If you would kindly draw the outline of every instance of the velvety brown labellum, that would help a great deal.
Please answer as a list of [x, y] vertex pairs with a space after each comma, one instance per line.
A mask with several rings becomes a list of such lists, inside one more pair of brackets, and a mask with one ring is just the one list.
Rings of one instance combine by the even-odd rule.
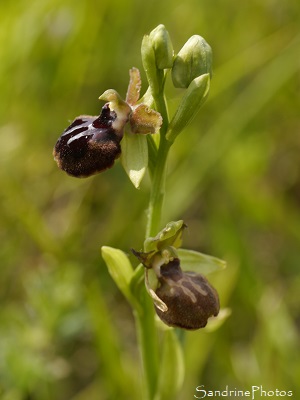
[[54, 148], [53, 155], [59, 167], [70, 175], [76, 177], [87, 177], [107, 169], [113, 166], [115, 159], [119, 157], [121, 153], [120, 142], [122, 136], [118, 136], [112, 127], [112, 123], [116, 120], [117, 116], [115, 112], [110, 110], [108, 103], [102, 109], [100, 117], [84, 116], [78, 116], [64, 132], [58, 140]]
[[206, 326], [208, 318], [212, 316], [217, 316], [219, 312], [219, 299], [216, 290], [212, 287], [204, 276], [191, 272], [183, 272], [180, 267], [180, 262], [178, 258], [162, 266], [160, 270], [161, 274], [159, 281], [160, 285], [156, 291], [157, 296], [168, 306], [168, 311], [164, 312], [155, 307], [156, 312], [163, 322], [170, 326], [178, 327], [191, 330], [202, 328]]

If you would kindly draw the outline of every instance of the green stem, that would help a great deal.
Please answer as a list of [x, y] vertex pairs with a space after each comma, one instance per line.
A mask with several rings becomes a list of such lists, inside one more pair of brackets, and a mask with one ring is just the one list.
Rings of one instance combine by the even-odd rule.
[[157, 94], [153, 94], [155, 104], [157, 110], [161, 115], [163, 119], [163, 123], [160, 132], [160, 140], [155, 168], [153, 177], [148, 212], [148, 220], [146, 232], [146, 237], [155, 235], [160, 230], [161, 216], [165, 191], [165, 186], [166, 170], [168, 153], [172, 143], [166, 139], [166, 133], [168, 129], [169, 122], [168, 113], [164, 92], [164, 77], [162, 73], [159, 77], [161, 81], [161, 91]]
[[135, 314], [138, 338], [142, 358], [144, 378], [144, 398], [147, 400], [153, 400], [156, 394], [157, 386], [159, 362], [158, 353], [158, 340], [154, 317], [154, 309], [152, 300], [146, 290], [145, 286], [141, 289], [143, 290], [141, 298], [142, 312]]
[[[157, 158], [154, 170], [148, 212], [148, 218], [146, 232], [146, 237], [153, 236], [160, 230], [161, 218], [165, 190], [166, 168], [168, 153], [172, 143], [168, 141], [165, 137], [168, 127], [169, 121], [166, 103], [163, 91], [164, 81], [164, 76], [160, 73], [160, 85], [161, 89], [160, 93], [153, 95], [157, 111], [162, 115], [163, 123], [160, 132], [160, 141], [157, 154]], [[141, 351], [142, 359], [144, 370], [144, 376], [146, 396], [147, 400], [153, 400], [156, 394], [157, 388], [159, 369], [159, 357], [158, 334], [155, 324], [155, 313], [152, 300], [143, 285], [143, 292], [141, 298], [142, 311], [136, 314], [136, 319], [138, 334], [138, 338]]]
[[156, 166], [153, 177], [152, 188], [150, 196], [149, 206], [148, 211], [148, 220], [146, 232], [146, 237], [153, 236], [159, 231], [161, 222], [161, 218], [163, 203], [165, 192], [166, 163], [170, 146], [166, 139], [161, 137], [161, 142], [158, 151], [157, 161]]

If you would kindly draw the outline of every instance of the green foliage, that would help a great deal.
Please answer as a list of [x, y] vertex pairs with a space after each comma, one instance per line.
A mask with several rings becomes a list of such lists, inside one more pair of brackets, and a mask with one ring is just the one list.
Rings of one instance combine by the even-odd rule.
[[224, 261], [212, 256], [207, 255], [202, 253], [191, 250], [183, 249], [178, 249], [177, 252], [182, 264], [184, 270], [189, 271], [193, 271], [204, 275], [209, 274], [216, 271], [224, 269], [226, 267], [226, 263]]
[[129, 301], [131, 301], [131, 294], [129, 289], [129, 285], [133, 275], [133, 269], [131, 264], [128, 258], [125, 253], [118, 249], [113, 248], [106, 246], [102, 246], [101, 253], [102, 251], [102, 256], [108, 268], [110, 274], [114, 281], [117, 285], [119, 289], [127, 299]]
[[181, 387], [184, 379], [184, 367], [182, 349], [180, 342], [174, 330], [166, 329], [164, 333], [163, 352], [161, 360], [161, 367], [162, 373], [159, 377], [158, 388], [159, 395], [155, 397], [155, 400], [167, 400], [171, 398], [176, 398], [178, 391]]
[[[115, 88], [124, 99], [128, 81], [128, 69], [134, 66], [141, 68], [140, 45], [143, 35], [162, 22], [167, 27], [177, 53], [189, 36], [200, 33], [211, 44], [214, 56], [211, 92], [201, 112], [177, 139], [170, 162], [167, 184], [167, 206], [163, 215], [163, 227], [168, 220], [182, 218], [188, 225], [183, 246], [226, 259], [228, 266], [225, 274], [211, 274], [211, 279], [220, 292], [221, 306], [231, 308], [231, 316], [214, 333], [198, 332], [188, 333], [183, 341], [186, 368], [181, 398], [192, 398], [197, 385], [203, 384], [212, 389], [221, 389], [227, 384], [246, 389], [253, 384], [299, 392], [299, 286], [300, 228], [299, 189], [300, 183], [299, 144], [299, 32], [300, 8], [298, 0], [239, 3], [235, 1], [219, 2], [186, 0], [141, 2], [114, 0], [76, 2], [8, 0], [0, 4], [0, 80], [2, 99], [0, 106], [0, 179], [1, 183], [0, 238], [1, 331], [0, 336], [0, 397], [4, 400], [96, 400], [122, 398], [140, 399], [140, 374], [131, 312], [109, 276], [97, 249], [103, 244], [126, 249], [142, 246], [144, 239], [145, 209], [149, 192], [148, 181], [144, 180], [138, 193], [130, 183], [118, 162], [113, 169], [85, 181], [73, 179], [58, 172], [51, 155], [56, 139], [78, 114], [99, 114], [101, 105], [97, 99], [106, 89]], [[178, 104], [182, 91], [169, 87], [173, 102], [170, 112], [172, 118]]]

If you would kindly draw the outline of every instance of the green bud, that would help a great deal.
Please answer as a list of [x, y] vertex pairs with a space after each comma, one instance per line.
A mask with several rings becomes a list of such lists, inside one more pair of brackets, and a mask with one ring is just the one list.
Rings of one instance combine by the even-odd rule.
[[153, 49], [154, 49], [156, 65], [158, 69], [172, 68], [173, 62], [173, 54], [174, 56], [173, 46], [169, 34], [164, 25], [160, 24], [155, 29], [150, 32], [150, 38], [152, 42]]
[[149, 35], [145, 35], [142, 40], [141, 53], [143, 66], [145, 71], [151, 92], [152, 95], [160, 92], [160, 84], [159, 73], [163, 73], [163, 71], [159, 71], [156, 66], [155, 52], [153, 46], [152, 41]]
[[173, 83], [176, 88], [187, 88], [194, 79], [200, 75], [209, 73], [211, 78], [212, 72], [212, 52], [211, 48], [205, 40], [200, 35], [193, 35], [184, 45], [175, 58], [172, 70], [172, 79]]
[[176, 137], [191, 121], [195, 116], [206, 99], [208, 95], [210, 86], [210, 77], [208, 73], [197, 77], [192, 81], [184, 95], [178, 108], [170, 123], [166, 136], [167, 140], [173, 141]]

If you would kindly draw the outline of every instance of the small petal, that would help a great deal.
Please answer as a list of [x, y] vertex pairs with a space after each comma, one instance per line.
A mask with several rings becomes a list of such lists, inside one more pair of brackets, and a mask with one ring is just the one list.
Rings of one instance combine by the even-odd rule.
[[126, 96], [126, 102], [131, 105], [135, 105], [139, 99], [141, 87], [141, 80], [140, 73], [138, 69], [133, 67], [129, 70], [130, 80]]
[[162, 118], [160, 114], [154, 110], [150, 108], [144, 104], [139, 104], [141, 105], [136, 106], [133, 111], [130, 117], [130, 121], [131, 131], [133, 133], [143, 134], [147, 134], [151, 133], [153, 134], [158, 132], [162, 124]]

